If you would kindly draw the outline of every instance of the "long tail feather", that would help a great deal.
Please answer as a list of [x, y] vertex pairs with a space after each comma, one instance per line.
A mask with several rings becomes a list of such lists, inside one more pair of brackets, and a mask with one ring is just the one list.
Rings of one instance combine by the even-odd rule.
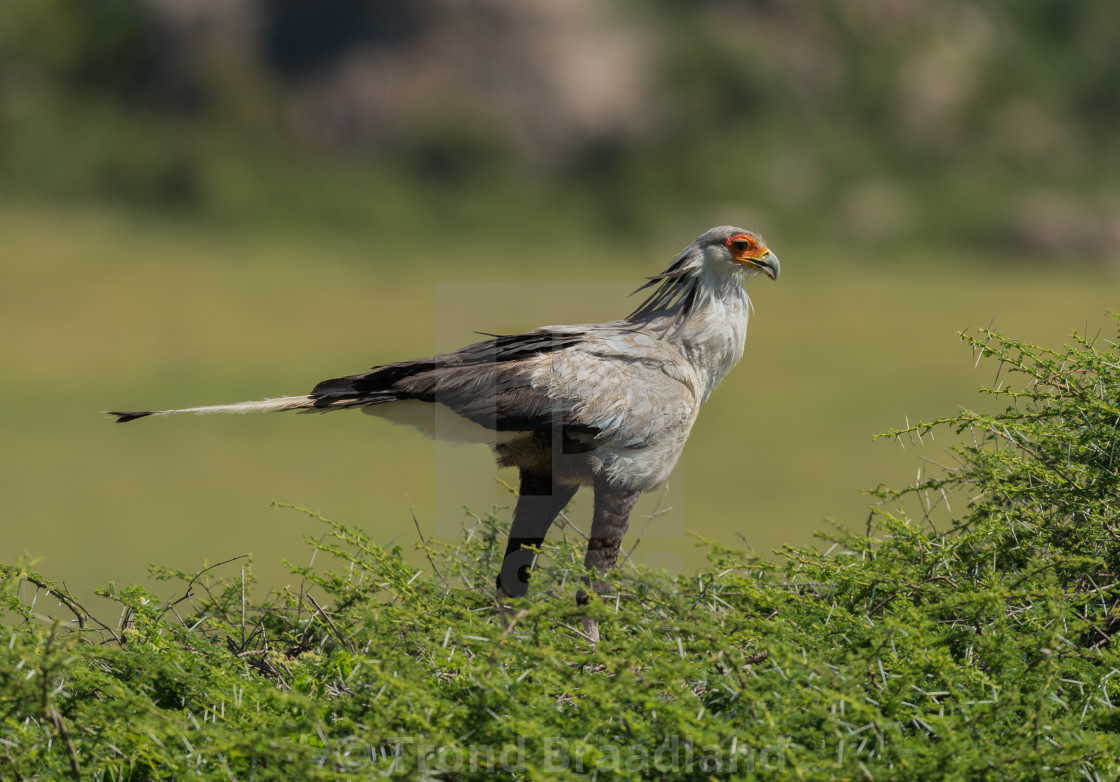
[[294, 396], [223, 405], [205, 406], [171, 410], [153, 411], [108, 411], [108, 415], [116, 416], [116, 423], [122, 423], [149, 416], [162, 416], [183, 413], [207, 414], [212, 413], [228, 413], [239, 414], [307, 409], [315, 407], [313, 398], [308, 396]]

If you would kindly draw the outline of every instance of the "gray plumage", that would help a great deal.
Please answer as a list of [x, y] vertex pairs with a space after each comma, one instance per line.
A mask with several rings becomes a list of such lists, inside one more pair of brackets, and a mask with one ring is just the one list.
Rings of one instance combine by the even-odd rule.
[[[538, 547], [555, 517], [580, 485], [592, 485], [597, 495], [586, 564], [600, 573], [614, 566], [633, 502], [644, 491], [663, 483], [675, 466], [702, 404], [742, 355], [751, 305], [742, 283], [760, 273], [776, 280], [780, 264], [757, 234], [724, 225], [705, 232], [681, 252], [673, 264], [638, 290], [651, 289], [646, 299], [625, 319], [599, 324], [542, 327], [524, 334], [496, 336], [448, 354], [378, 366], [367, 372], [320, 382], [308, 395], [234, 404], [174, 410], [112, 413], [120, 423], [147, 416], [180, 413], [283, 411], [324, 412], [353, 408], [448, 440], [489, 443], [501, 465], [519, 467], [522, 486], [498, 587], [500, 595], [523, 596], [528, 580], [528, 558], [522, 546]], [[440, 406], [455, 415], [436, 415]]]

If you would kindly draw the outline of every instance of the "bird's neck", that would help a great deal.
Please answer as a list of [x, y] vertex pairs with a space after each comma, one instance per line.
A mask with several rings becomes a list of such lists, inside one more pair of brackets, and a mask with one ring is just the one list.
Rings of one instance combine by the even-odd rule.
[[748, 319], [751, 311], [751, 302], [743, 286], [743, 275], [732, 270], [706, 267], [684, 280], [662, 283], [674, 286], [667, 294], [655, 293], [650, 300], [662, 299], [663, 305], [646, 311], [647, 304], [630, 316], [629, 323], [675, 346], [696, 370], [700, 384], [699, 390], [701, 402], [706, 401], [713, 389], [741, 358], [744, 351]]
[[702, 402], [706, 400], [716, 386], [743, 356], [750, 308], [750, 301], [740, 282], [732, 290], [701, 294], [693, 314], [670, 339], [695, 368], [701, 380]]

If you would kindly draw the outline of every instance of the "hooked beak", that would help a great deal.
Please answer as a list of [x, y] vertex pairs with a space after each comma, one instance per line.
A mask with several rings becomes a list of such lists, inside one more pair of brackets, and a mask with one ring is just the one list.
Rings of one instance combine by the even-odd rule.
[[776, 280], [780, 272], [780, 264], [776, 255], [772, 252], [767, 250], [766, 254], [758, 258], [753, 258], [749, 259], [749, 263], [759, 268], [772, 280]]

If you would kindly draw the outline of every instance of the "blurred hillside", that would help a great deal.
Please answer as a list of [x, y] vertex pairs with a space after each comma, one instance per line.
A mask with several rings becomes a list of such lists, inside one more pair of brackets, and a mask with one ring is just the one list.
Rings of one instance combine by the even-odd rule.
[[[185, 568], [254, 551], [268, 584], [287, 577], [279, 561], [301, 555], [305, 519], [268, 510], [269, 500], [289, 501], [368, 528], [381, 540], [412, 541], [414, 511], [428, 536], [456, 538], [465, 505], [479, 512], [510, 503], [485, 452], [436, 444], [361, 416], [171, 420], [120, 429], [98, 410], [184, 406], [304, 392], [318, 380], [473, 342], [478, 332], [615, 318], [631, 308], [624, 295], [699, 232], [721, 221], [763, 230], [784, 262], [781, 282], [752, 288], [758, 308], [743, 365], [726, 380], [703, 414], [655, 522], [660, 496], [647, 496], [633, 528], [645, 563], [687, 571], [699, 564], [688, 531], [731, 542], [743, 535], [761, 552], [807, 540], [827, 517], [862, 526], [868, 511], [862, 488], [911, 481], [922, 462], [893, 443], [871, 444], [871, 434], [973, 404], [981, 378], [952, 334], [992, 323], [1019, 338], [1057, 346], [1074, 327], [1093, 335], [1116, 298], [1120, 258], [1120, 3], [893, 0], [794, 3], [569, 0], [5, 0], [0, 3], [0, 321], [8, 383], [0, 384], [0, 489], [5, 559], [38, 554], [79, 593], [111, 580], [136, 581], [149, 561]], [[586, 519], [587, 498], [578, 498], [572, 519]]]
[[811, 240], [882, 245], [927, 240], [1034, 253], [1116, 258], [1120, 253], [1120, 189], [1111, 173], [1120, 169], [1120, 4], [1033, 0], [1005, 3], [958, 0], [855, 0], [848, 2], [553, 0], [97, 0], [8, 0], [0, 6], [0, 195], [45, 199], [120, 201], [131, 207], [238, 222], [403, 232], [435, 221], [443, 228], [503, 233], [582, 230], [620, 234], [671, 221], [702, 227], [723, 219]]

